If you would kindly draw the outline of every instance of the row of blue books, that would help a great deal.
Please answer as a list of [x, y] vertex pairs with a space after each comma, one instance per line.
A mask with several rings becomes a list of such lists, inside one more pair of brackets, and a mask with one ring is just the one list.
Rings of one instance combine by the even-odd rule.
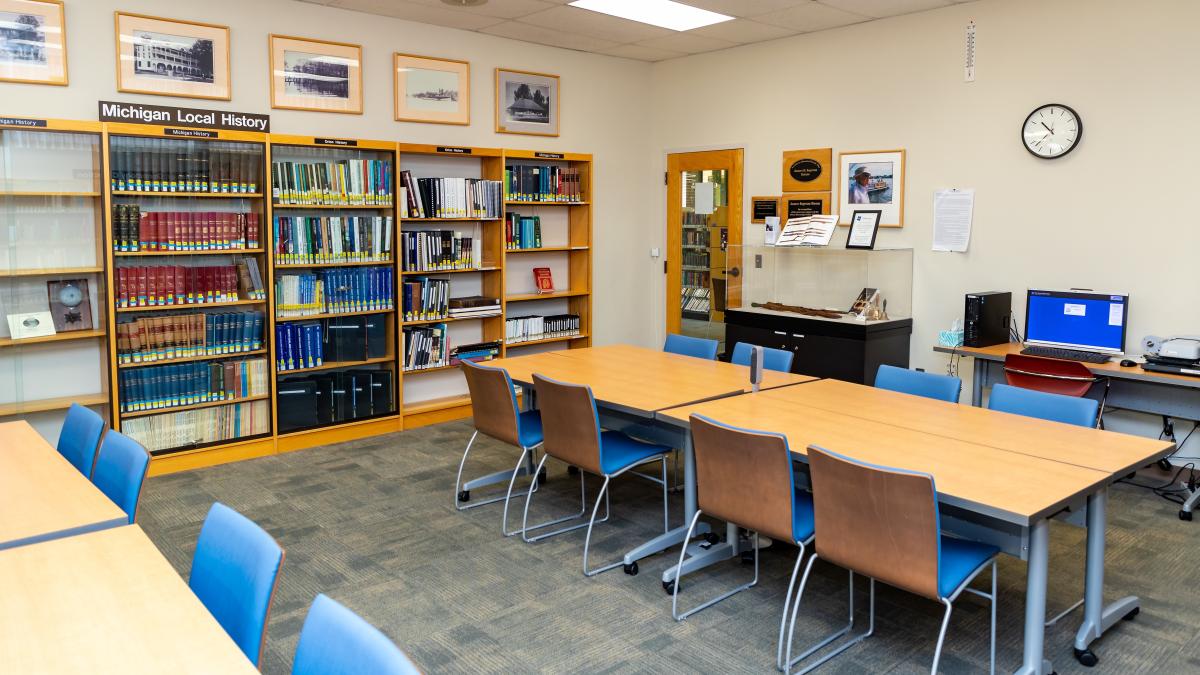
[[123, 370], [118, 381], [121, 413], [127, 413], [187, 406], [204, 403], [236, 400], [249, 397], [266, 395], [268, 388], [268, 371], [266, 358], [221, 362], [198, 362]]
[[324, 364], [323, 335], [323, 328], [320, 322], [288, 322], [276, 324], [276, 347], [277, 367], [279, 371], [313, 368]]
[[389, 310], [394, 308], [394, 272], [392, 267], [369, 267], [338, 269], [326, 269], [311, 273], [279, 275], [276, 280], [276, 318], [300, 317], [317, 314]]

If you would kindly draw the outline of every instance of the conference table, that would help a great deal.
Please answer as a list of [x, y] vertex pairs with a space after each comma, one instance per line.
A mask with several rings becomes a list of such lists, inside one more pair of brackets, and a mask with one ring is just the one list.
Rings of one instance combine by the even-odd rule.
[[5, 580], [0, 610], [0, 653], [6, 673], [133, 673], [258, 674], [257, 670], [137, 525], [126, 525], [0, 551], [0, 579]]
[[122, 525], [128, 522], [127, 515], [39, 435], [28, 422], [22, 420], [0, 424], [0, 550]]

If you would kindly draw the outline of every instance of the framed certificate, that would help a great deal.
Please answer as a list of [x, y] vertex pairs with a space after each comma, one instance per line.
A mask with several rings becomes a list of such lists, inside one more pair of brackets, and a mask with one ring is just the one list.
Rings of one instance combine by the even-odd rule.
[[845, 247], [849, 249], [864, 249], [869, 250], [874, 249], [875, 242], [883, 210], [855, 210], [851, 217], [850, 228]]

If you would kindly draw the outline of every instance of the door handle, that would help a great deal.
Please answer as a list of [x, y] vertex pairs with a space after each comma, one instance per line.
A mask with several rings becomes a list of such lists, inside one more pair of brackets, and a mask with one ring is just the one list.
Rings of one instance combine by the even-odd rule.
[[736, 277], [740, 276], [740, 270], [737, 266], [729, 269], [729, 275], [736, 278]]

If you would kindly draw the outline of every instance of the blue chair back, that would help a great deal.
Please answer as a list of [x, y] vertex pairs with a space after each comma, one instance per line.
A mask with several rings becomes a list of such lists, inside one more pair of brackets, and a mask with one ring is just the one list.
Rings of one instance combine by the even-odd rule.
[[[794, 356], [793, 351], [764, 347], [764, 365], [766, 369], [784, 372], [790, 372]], [[739, 365], [750, 366], [751, 349], [754, 345], [739, 342], [735, 345], [731, 358], [731, 363]]]
[[959, 402], [962, 384], [959, 378], [951, 376], [917, 371], [882, 364], [878, 369], [874, 385], [878, 388], [955, 403]]
[[710, 360], [715, 360], [719, 347], [718, 340], [693, 337], [676, 334], [668, 334], [663, 349], [666, 352]]
[[93, 484], [98, 488], [126, 513], [130, 524], [135, 522], [136, 510], [149, 463], [150, 457], [146, 450], [138, 443], [122, 433], [110, 430], [105, 436], [98, 455], [92, 477]]
[[105, 428], [105, 422], [97, 413], [77, 403], [72, 403], [66, 415], [57, 444], [58, 452], [85, 476], [90, 478], [92, 471], [98, 445]]
[[988, 403], [989, 409], [1086, 427], [1095, 427], [1099, 410], [1099, 403], [1094, 399], [1042, 392], [1004, 384], [995, 384], [992, 389]]
[[377, 629], [349, 609], [322, 594], [318, 594], [309, 611], [301, 631], [292, 667], [292, 675], [352, 675], [360, 673], [375, 675], [419, 675], [420, 671], [395, 644]]
[[213, 504], [201, 529], [193, 559], [188, 585], [255, 666], [260, 665], [270, 604], [285, 553], [268, 533], [244, 516], [218, 502]]

